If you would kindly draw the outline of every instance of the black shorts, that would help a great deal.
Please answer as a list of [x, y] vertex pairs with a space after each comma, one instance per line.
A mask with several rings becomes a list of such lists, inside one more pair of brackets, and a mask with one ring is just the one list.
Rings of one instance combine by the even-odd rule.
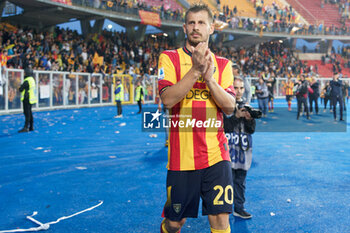
[[288, 102], [292, 100], [293, 96], [294, 95], [286, 95], [286, 101]]
[[269, 101], [275, 100], [274, 99], [274, 95], [270, 94], [269, 94], [268, 98], [269, 96]]
[[231, 163], [228, 161], [222, 161], [212, 166], [204, 169], [191, 171], [174, 171], [168, 170], [167, 179], [167, 201], [165, 204], [163, 211], [163, 216], [173, 221], [179, 221], [184, 218], [196, 218], [198, 215], [198, 211], [200, 199], [202, 197], [202, 215], [215, 215], [221, 213], [231, 213], [232, 211], [233, 200], [232, 173]]

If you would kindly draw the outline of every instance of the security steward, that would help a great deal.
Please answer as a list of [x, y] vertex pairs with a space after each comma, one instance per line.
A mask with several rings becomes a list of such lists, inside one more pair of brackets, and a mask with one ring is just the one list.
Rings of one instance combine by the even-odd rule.
[[20, 87], [19, 90], [21, 93], [21, 100], [23, 103], [23, 110], [25, 117], [25, 123], [23, 129], [19, 130], [18, 132], [20, 133], [32, 131], [34, 130], [33, 123], [32, 105], [36, 103], [37, 103], [37, 93], [36, 88], [35, 81], [33, 77], [33, 71], [31, 67], [30, 66], [24, 69], [24, 78], [23, 82]]
[[115, 118], [121, 118], [122, 116], [122, 103], [120, 102], [124, 101], [124, 89], [120, 79], [117, 79], [116, 81], [115, 98], [117, 109], [117, 116], [116, 114]]
[[144, 100], [144, 89], [142, 85], [141, 86], [141, 81], [137, 81], [137, 86], [135, 91], [136, 93], [135, 97], [135, 101], [138, 103], [139, 109], [138, 113], [139, 115], [142, 111], [142, 104]]

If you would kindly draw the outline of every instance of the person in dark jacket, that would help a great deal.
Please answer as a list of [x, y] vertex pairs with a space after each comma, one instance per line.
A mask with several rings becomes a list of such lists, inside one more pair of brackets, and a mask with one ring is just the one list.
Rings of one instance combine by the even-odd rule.
[[37, 101], [37, 95], [35, 81], [33, 77], [33, 71], [32, 69], [29, 65], [24, 71], [24, 78], [23, 82], [20, 87], [19, 90], [21, 93], [21, 100], [23, 103], [23, 110], [25, 117], [25, 122], [24, 126], [21, 130], [17, 131], [20, 133], [32, 131], [34, 130], [34, 125], [32, 110], [32, 105], [36, 103]]
[[328, 80], [325, 86], [322, 91], [324, 99], [324, 108], [323, 112], [326, 112], [327, 106], [328, 101], [330, 104], [329, 109], [331, 113], [333, 111], [331, 98], [331, 90], [330, 83]]
[[258, 82], [256, 85], [256, 89], [255, 93], [257, 94], [259, 109], [263, 112], [263, 116], [266, 117], [268, 104], [268, 99], [269, 95], [268, 88], [263, 78], [264, 77], [260, 77]]
[[331, 99], [333, 107], [333, 114], [335, 122], [336, 120], [336, 109], [337, 103], [339, 103], [340, 113], [340, 121], [343, 121], [343, 99], [342, 86], [342, 82], [343, 81], [339, 80], [339, 75], [338, 73], [334, 73], [332, 82], [331, 80], [330, 82], [331, 92]]
[[309, 98], [310, 110], [310, 114], [313, 114], [313, 103], [315, 103], [315, 112], [317, 115], [319, 110], [318, 105], [318, 99], [320, 95], [319, 87], [319, 83], [317, 81], [315, 77], [312, 78], [311, 86], [310, 86], [313, 91], [313, 93], [309, 92]]
[[231, 159], [234, 191], [234, 211], [233, 215], [247, 220], [253, 216], [244, 209], [245, 198], [246, 178], [247, 172], [251, 166], [252, 158], [252, 135], [255, 131], [256, 124], [255, 120], [244, 107], [245, 103], [242, 97], [244, 93], [244, 80], [238, 77], [235, 77], [234, 82], [234, 87], [236, 94], [236, 100], [237, 106], [235, 112], [230, 116], [224, 116], [224, 128], [228, 142]]
[[295, 86], [296, 93], [295, 93], [297, 100], [298, 111], [297, 114], [297, 120], [299, 120], [302, 108], [302, 104], [304, 107], [304, 111], [306, 111], [307, 117], [307, 119], [310, 119], [309, 112], [308, 104], [307, 101], [308, 93], [313, 93], [313, 91], [309, 85], [309, 84], [305, 79], [305, 75], [301, 75]]

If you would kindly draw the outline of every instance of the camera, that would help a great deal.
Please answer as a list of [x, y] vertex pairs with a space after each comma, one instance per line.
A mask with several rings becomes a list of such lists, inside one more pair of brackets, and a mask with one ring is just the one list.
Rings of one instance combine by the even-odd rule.
[[247, 110], [245, 111], [248, 111], [252, 118], [253, 118], [257, 119], [262, 117], [262, 112], [261, 110], [252, 108], [250, 105], [246, 105], [243, 103], [239, 103], [237, 106], [238, 109], [242, 109], [243, 108]]

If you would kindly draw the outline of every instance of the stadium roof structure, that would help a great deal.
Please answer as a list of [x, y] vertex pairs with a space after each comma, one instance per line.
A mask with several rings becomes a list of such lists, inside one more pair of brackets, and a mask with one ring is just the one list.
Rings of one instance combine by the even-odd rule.
[[[141, 24], [141, 18], [137, 15], [128, 14], [121, 12], [117, 12], [94, 8], [61, 3], [51, 0], [7, 0], [12, 3], [22, 8], [23, 12], [20, 14], [13, 16], [6, 17], [6, 20], [11, 23], [23, 26], [28, 26], [44, 30], [59, 24], [65, 23], [78, 20], [85, 22], [92, 20], [101, 20], [108, 19], [126, 28], [132, 28]], [[236, 47], [247, 46], [272, 40], [281, 40], [295, 38], [295, 39], [300, 38], [310, 41], [328, 40], [340, 40], [347, 44], [350, 40], [350, 36], [338, 35], [293, 35], [282, 33], [264, 32], [262, 36], [259, 32], [226, 28], [219, 32], [219, 34], [233, 35], [235, 40], [226, 41], [225, 44]], [[162, 20], [160, 28], [161, 31], [169, 33], [177, 31], [182, 31], [182, 23], [169, 20]], [[5, 0], [0, 0], [0, 4], [4, 4]]]
[[[131, 27], [140, 25], [141, 19], [136, 15], [132, 15], [124, 13], [91, 8], [87, 7], [73, 5], [69, 5], [48, 0], [7, 0], [17, 6], [21, 7], [23, 10], [22, 14], [7, 17], [7, 20], [16, 24], [28, 26], [45, 29], [59, 24], [69, 22], [73, 20], [89, 20], [108, 19], [124, 27]], [[167, 21], [163, 20], [162, 29], [168, 30], [172, 28], [178, 28], [182, 26], [181, 22]], [[5, 2], [5, 0], [0, 0], [0, 2]]]

